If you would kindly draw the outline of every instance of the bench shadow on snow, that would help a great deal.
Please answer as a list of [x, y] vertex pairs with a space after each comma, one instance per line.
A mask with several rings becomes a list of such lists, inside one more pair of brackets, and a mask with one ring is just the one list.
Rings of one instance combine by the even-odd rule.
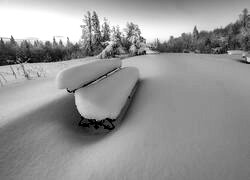
[[11, 120], [11, 123], [8, 124], [1, 129], [0, 134], [3, 138], [3, 136], [7, 138], [10, 143], [16, 139], [19, 139], [19, 135], [22, 135], [28, 132], [32, 132], [30, 133], [31, 137], [33, 132], [43, 132], [41, 130], [47, 131], [49, 128], [48, 133], [52, 132], [51, 138], [55, 138], [59, 140], [63, 140], [67, 141], [72, 144], [78, 143], [79, 145], [90, 144], [99, 140], [105, 136], [91, 136], [80, 127], [78, 125], [79, 119], [80, 121], [80, 116], [77, 111], [75, 106], [73, 94], [66, 94], [66, 95], [57, 99], [51, 101], [43, 105], [29, 113], [22, 115], [15, 119]]
[[142, 79], [139, 84], [132, 100], [122, 119], [115, 123], [116, 127], [112, 132], [96, 135], [91, 134], [83, 128], [78, 126], [78, 122], [80, 121], [80, 115], [76, 108], [73, 94], [67, 94], [51, 101], [28, 113], [20, 116], [12, 121], [3, 128], [1, 129], [0, 133], [1, 137], [7, 138], [9, 143], [18, 139], [20, 135], [27, 133], [31, 131], [30, 137], [34, 133], [38, 133], [44, 130], [49, 129], [48, 133], [52, 132], [51, 138], [56, 138], [59, 140], [68, 141], [67, 143], [78, 145], [85, 145], [89, 144], [94, 143], [105, 138], [118, 130], [123, 123], [123, 121], [128, 121], [130, 110], [133, 105], [137, 95], [138, 95], [142, 81]]

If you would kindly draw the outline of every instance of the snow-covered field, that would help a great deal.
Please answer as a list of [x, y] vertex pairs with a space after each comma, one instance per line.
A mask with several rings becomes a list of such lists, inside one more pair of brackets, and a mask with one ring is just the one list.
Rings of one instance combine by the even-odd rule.
[[[97, 59], [94, 57], [90, 58], [85, 58], [68, 61], [64, 61], [49, 63], [25, 63], [24, 66], [25, 70], [26, 70], [30, 77], [30, 79], [34, 79], [43, 78], [53, 77], [61, 70], [65, 68], [73, 66], [82, 64], [82, 63], [87, 61]], [[3, 86], [10, 84], [15, 83], [26, 80], [24, 73], [20, 65], [16, 64], [17, 65], [12, 65], [0, 66], [0, 88]]]
[[140, 72], [141, 82], [133, 101], [120, 127], [105, 136], [89, 136], [77, 126], [79, 118], [74, 102], [74, 95], [61, 90], [56, 89], [53, 78], [28, 81], [13, 84], [0, 88], [0, 116], [1, 120], [0, 139], [0, 180], [14, 179], [18, 180], [41, 179], [108, 179], [154, 179], [221, 180], [245, 180], [250, 178], [250, 87], [250, 66], [228, 56], [188, 54], [161, 54], [129, 58], [123, 61], [124, 66], [136, 66]]

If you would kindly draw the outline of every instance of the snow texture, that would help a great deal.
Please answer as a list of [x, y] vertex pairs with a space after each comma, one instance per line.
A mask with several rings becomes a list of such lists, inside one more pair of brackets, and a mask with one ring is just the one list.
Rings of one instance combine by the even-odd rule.
[[230, 55], [242, 55], [244, 52], [245, 51], [239, 50], [229, 50], [228, 53]]
[[81, 115], [85, 118], [98, 120], [102, 120], [107, 118], [116, 119], [120, 112], [122, 108], [125, 104], [133, 88], [138, 80], [139, 76], [139, 72], [137, 68], [133, 67], [128, 67], [120, 70], [116, 72], [104, 79], [90, 86], [78, 89], [75, 93], [75, 102], [78, 110]]
[[[45, 78], [52, 77], [54, 78], [58, 72], [66, 68], [72, 67], [73, 66], [80, 65], [87, 62], [88, 61], [92, 61], [97, 59], [93, 57], [86, 57], [88, 58], [84, 58], [71, 60], [56, 62], [36, 63], [24, 63], [25, 70], [26, 70], [31, 80], [32, 79], [37, 79], [47, 77]], [[16, 83], [27, 80], [24, 76], [22, 69], [19, 64], [15, 64], [10, 66], [11, 65], [0, 66], [0, 87], [11, 84]]]
[[97, 79], [98, 78], [117, 68], [120, 68], [122, 63], [121, 64], [121, 60], [117, 59], [113, 59], [109, 60], [96, 60], [83, 64], [83, 65], [71, 67], [63, 70], [59, 72], [56, 78], [56, 84], [59, 89], [66, 89], [73, 90], [77, 89], [86, 84]]
[[[228, 55], [222, 55], [165, 53], [156, 55], [138, 56], [123, 60], [123, 66], [132, 66], [138, 68], [140, 72], [140, 83], [132, 102], [120, 126], [107, 135], [88, 136], [83, 129], [78, 127], [79, 115], [75, 106], [74, 95], [57, 89], [54, 85], [54, 79], [25, 81], [21, 83], [16, 83], [0, 88], [0, 122], [5, 121], [4, 126], [0, 125], [0, 180], [120, 180], [124, 179], [139, 180], [183, 180], [249, 180], [250, 151], [250, 80], [245, 77], [250, 77], [249, 65], [240, 62], [235, 58]], [[68, 61], [72, 64], [77, 61]]]

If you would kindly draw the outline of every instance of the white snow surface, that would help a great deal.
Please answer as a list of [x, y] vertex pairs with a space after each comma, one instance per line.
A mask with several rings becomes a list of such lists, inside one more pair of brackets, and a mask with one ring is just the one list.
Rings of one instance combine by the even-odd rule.
[[65, 89], [74, 90], [90, 82], [95, 80], [100, 77], [117, 68], [120, 68], [122, 63], [120, 59], [101, 60], [97, 59], [99, 60], [90, 61], [81, 65], [70, 67], [59, 72], [56, 77], [56, 86], [60, 89]]
[[228, 51], [227, 51], [229, 55], [241, 55], [245, 52], [244, 51], [240, 50], [230, 50]]
[[118, 180], [122, 179], [165, 180], [248, 180], [250, 163], [250, 80], [245, 77], [250, 77], [250, 64], [241, 63], [238, 58], [226, 55], [180, 54], [176, 53], [139, 56], [123, 60], [123, 67], [132, 66], [138, 68], [140, 73], [140, 83], [128, 110], [121, 124], [110, 133], [105, 135], [91, 136], [77, 126], [80, 116], [75, 106], [74, 95], [55, 88], [54, 79], [27, 81], [0, 88], [0, 122], [5, 121], [4, 125], [0, 124], [0, 180]]
[[102, 120], [107, 118], [116, 119], [120, 113], [126, 102], [133, 88], [138, 80], [139, 76], [139, 72], [137, 68], [133, 67], [127, 67], [120, 70], [101, 80], [96, 83], [86, 87], [78, 89], [75, 93], [75, 102], [78, 110], [81, 115], [82, 116], [89, 119]]
[[[24, 66], [26, 70], [29, 75], [30, 79], [49, 78], [53, 77], [54, 78], [57, 73], [62, 70], [69, 67], [73, 66], [80, 65], [87, 62], [88, 61], [92, 61], [96, 59], [97, 58], [92, 57], [88, 57], [86, 58], [76, 59], [68, 61], [53, 62], [41, 63], [24, 63]], [[9, 66], [11, 65], [0, 66], [0, 87], [15, 83], [17, 83], [27, 80], [24, 76], [24, 74], [20, 65], [16, 64]], [[13, 70], [14, 72], [16, 74], [13, 74]], [[40, 77], [37, 76], [39, 75]]]

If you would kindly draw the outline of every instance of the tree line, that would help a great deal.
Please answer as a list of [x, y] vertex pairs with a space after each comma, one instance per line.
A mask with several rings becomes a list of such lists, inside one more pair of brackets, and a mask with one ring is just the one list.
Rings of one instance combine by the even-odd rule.
[[41, 62], [52, 62], [72, 59], [73, 58], [77, 58], [84, 57], [84, 53], [83, 53], [79, 43], [72, 43], [67, 37], [67, 41], [65, 45], [63, 43], [60, 39], [58, 43], [54, 37], [52, 42], [48, 41], [42, 42], [44, 41], [35, 40], [32, 44], [31, 42], [27, 40], [23, 40], [19, 43], [15, 40], [13, 36], [11, 36], [10, 40], [5, 42], [1, 37], [0, 42], [0, 65], [14, 64], [28, 62], [32, 63]]
[[203, 31], [205, 30], [199, 32], [196, 26], [194, 28], [192, 33], [182, 33], [180, 37], [174, 38], [172, 35], [169, 40], [161, 43], [157, 38], [153, 44], [154, 49], [163, 52], [185, 52], [208, 53], [225, 53], [229, 50], [233, 50], [238, 49], [246, 51], [250, 51], [250, 34], [249, 30], [245, 27], [247, 26], [248, 10], [244, 9], [237, 20], [233, 23], [228, 24], [226, 27], [217, 28], [211, 31]]
[[37, 40], [32, 43], [27, 40], [23, 40], [18, 43], [12, 35], [9, 41], [4, 41], [1, 37], [0, 42], [0, 65], [14, 64], [18, 64], [26, 62], [34, 63], [39, 62], [51, 62], [74, 59], [89, 56], [94, 56], [99, 55], [98, 58], [108, 58], [123, 54], [139, 55], [145, 53], [145, 45], [146, 41], [141, 35], [141, 31], [138, 25], [131, 22], [127, 24], [125, 30], [121, 31], [119, 26], [113, 26], [111, 27], [106, 17], [101, 25], [99, 18], [96, 12], [94, 10], [92, 13], [88, 11], [83, 19], [83, 23], [80, 27], [82, 31], [82, 35], [80, 40], [76, 43], [72, 43], [68, 37], [65, 45], [62, 40], [56, 41], [55, 36], [52, 41], [45, 41], [45, 42]]

